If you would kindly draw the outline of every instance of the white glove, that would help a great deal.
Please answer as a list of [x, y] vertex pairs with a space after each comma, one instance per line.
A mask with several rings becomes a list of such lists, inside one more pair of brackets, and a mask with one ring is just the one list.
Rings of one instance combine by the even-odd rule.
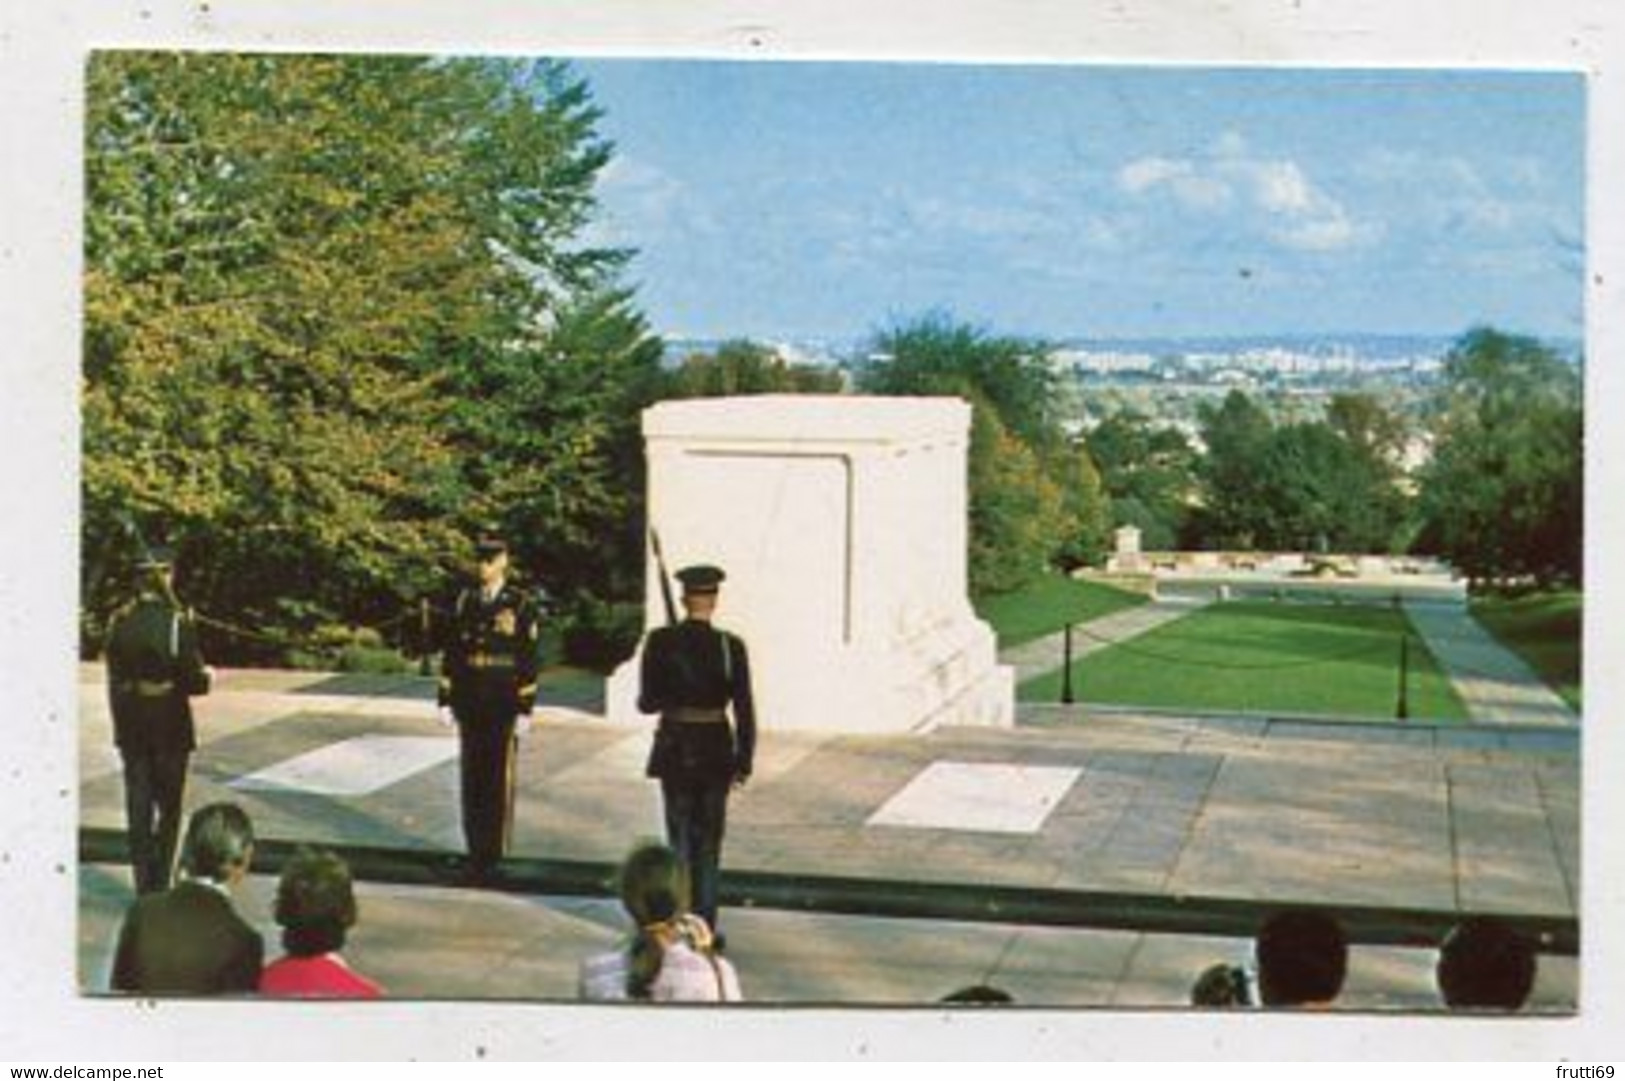
[[443, 727], [450, 728], [456, 728], [456, 721], [453, 712], [449, 706], [442, 705], [437, 707], [437, 715], [438, 721]]
[[533, 715], [528, 712], [520, 714], [517, 718], [515, 729], [515, 735], [517, 739], [525, 739], [530, 733], [533, 726]]

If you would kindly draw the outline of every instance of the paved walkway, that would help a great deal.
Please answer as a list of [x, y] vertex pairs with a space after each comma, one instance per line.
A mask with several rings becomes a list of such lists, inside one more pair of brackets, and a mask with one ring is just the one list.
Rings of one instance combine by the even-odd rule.
[[[1079, 624], [1074, 629], [1072, 648], [1074, 659], [1082, 658], [1118, 642], [1141, 635], [1157, 627], [1185, 616], [1211, 602], [1211, 597], [1173, 596], [1158, 599]], [[1062, 668], [1065, 656], [1065, 634], [1060, 632], [1000, 651], [1000, 663], [1015, 667], [1017, 686], [1027, 680]]]
[[[943, 729], [924, 736], [849, 736], [764, 731], [755, 779], [732, 803], [724, 872], [739, 876], [824, 876], [902, 898], [915, 886], [1141, 899], [1165, 912], [1199, 900], [1261, 906], [1293, 902], [1452, 914], [1487, 910], [1562, 921], [1576, 918], [1579, 863], [1578, 741], [1574, 732], [1196, 719], [1023, 705], [1017, 729]], [[199, 703], [203, 742], [193, 764], [187, 804], [232, 798], [249, 809], [263, 838], [386, 848], [427, 858], [459, 851], [454, 738], [434, 724], [426, 680], [354, 681], [288, 673], [220, 673], [217, 692]], [[1181, 1005], [1194, 975], [1214, 959], [1245, 960], [1246, 940], [1225, 934], [1149, 933], [1078, 912], [1079, 927], [889, 918], [734, 905], [723, 910], [732, 954], [755, 1001], [794, 1003], [929, 1003], [958, 986], [991, 980], [1028, 1005]], [[604, 898], [567, 898], [365, 883], [351, 959], [403, 997], [570, 999], [579, 958], [617, 942], [625, 926]], [[520, 751], [515, 850], [522, 857], [615, 863], [637, 837], [659, 834], [658, 793], [640, 776], [648, 730], [611, 724], [544, 688], [542, 718]], [[1431, 1008], [1428, 949], [1373, 944], [1357, 950], [1346, 1006], [1365, 1009]], [[112, 764], [100, 671], [88, 665], [82, 672], [81, 819], [87, 828], [122, 828], [121, 785]], [[109, 942], [129, 889], [123, 866], [90, 862], [81, 867], [80, 986], [105, 988]], [[1574, 959], [1543, 958], [1539, 1007], [1567, 1011], [1577, 1002]], [[266, 879], [252, 882], [242, 906], [274, 946]]]
[[1572, 709], [1534, 673], [1522, 659], [1502, 645], [1464, 609], [1425, 603], [1407, 603], [1406, 610], [1412, 623], [1446, 671], [1475, 723], [1575, 726], [1580, 721]]

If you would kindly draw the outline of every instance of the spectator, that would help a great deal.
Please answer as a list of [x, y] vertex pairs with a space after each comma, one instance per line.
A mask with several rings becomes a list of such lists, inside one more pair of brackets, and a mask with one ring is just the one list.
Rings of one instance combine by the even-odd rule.
[[1341, 991], [1347, 968], [1347, 938], [1340, 925], [1331, 917], [1313, 910], [1297, 910], [1279, 913], [1270, 917], [1259, 931], [1255, 944], [1260, 997], [1265, 1007], [1323, 1007], [1329, 1005]]
[[1533, 943], [1502, 920], [1491, 917], [1470, 917], [1454, 928], [1441, 946], [1436, 971], [1438, 985], [1446, 1004], [1452, 1008], [1475, 1008], [1513, 1011], [1523, 1006], [1533, 986], [1537, 964]]
[[261, 994], [285, 997], [343, 998], [377, 998], [383, 993], [378, 985], [353, 971], [339, 953], [358, 914], [350, 872], [343, 860], [329, 852], [303, 849], [283, 868], [275, 903], [275, 919], [281, 927], [285, 956], [265, 968], [258, 983]]
[[651, 842], [632, 851], [620, 873], [621, 900], [636, 929], [627, 945], [587, 959], [580, 968], [579, 995], [587, 1000], [699, 1001], [703, 1002], [738, 1001], [743, 998], [733, 966], [716, 951], [707, 921], [690, 912], [688, 871], [671, 847]]
[[1246, 970], [1239, 966], [1220, 962], [1209, 967], [1200, 974], [1191, 991], [1191, 1002], [1192, 1006], [1225, 1008], [1253, 1006], [1253, 997]]
[[253, 991], [257, 987], [264, 950], [262, 937], [233, 910], [229, 893], [246, 875], [255, 842], [248, 814], [232, 803], [217, 803], [203, 807], [191, 816], [181, 850], [182, 880], [168, 891], [141, 896], [128, 910], [118, 938], [112, 980], [112, 989], [151, 994], [216, 994]]

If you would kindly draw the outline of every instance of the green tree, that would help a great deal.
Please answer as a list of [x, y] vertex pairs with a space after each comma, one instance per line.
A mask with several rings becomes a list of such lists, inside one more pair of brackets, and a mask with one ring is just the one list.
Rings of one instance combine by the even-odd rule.
[[1218, 407], [1202, 402], [1197, 411], [1206, 450], [1201, 467], [1202, 496], [1201, 529], [1203, 542], [1210, 547], [1248, 549], [1268, 543], [1259, 531], [1258, 510], [1263, 505], [1262, 474], [1264, 459], [1274, 434], [1274, 423], [1267, 412], [1242, 391], [1232, 389]]
[[1583, 398], [1580, 372], [1552, 350], [1530, 338], [1478, 327], [1460, 338], [1446, 358], [1444, 383], [1435, 402], [1432, 419], [1433, 458], [1422, 474], [1421, 498], [1426, 525], [1421, 545], [1445, 556], [1472, 579], [1493, 581], [1528, 576], [1542, 583], [1579, 582], [1582, 572], [1583, 484]]
[[743, 339], [721, 343], [713, 353], [694, 353], [684, 357], [672, 374], [668, 392], [670, 396], [684, 398], [787, 393], [804, 394], [838, 394], [844, 389], [840, 372], [811, 365], [791, 364], [770, 347]]
[[996, 336], [935, 314], [878, 333], [857, 373], [858, 389], [875, 394], [957, 396], [972, 404], [973, 420], [969, 454], [971, 589], [978, 594], [1012, 590], [1055, 567], [1093, 560], [1103, 551], [1108, 524], [1104, 491], [1088, 450], [1069, 441], [1060, 425], [1056, 380], [1047, 344], [1018, 338]]
[[1140, 529], [1145, 550], [1169, 550], [1179, 545], [1189, 511], [1196, 496], [1198, 463], [1196, 452], [1184, 434], [1175, 428], [1154, 426], [1146, 415], [1126, 407], [1110, 414], [1088, 433], [1087, 444], [1110, 498], [1110, 513], [1115, 524], [1132, 524]]
[[[659, 356], [613, 279], [625, 255], [576, 242], [593, 209], [592, 182], [610, 155], [586, 89], [559, 64], [387, 57], [117, 52], [94, 54], [87, 70], [83, 521], [87, 610], [94, 621], [115, 599], [106, 569], [121, 562], [124, 519], [161, 528], [187, 555], [185, 591], [203, 609], [282, 637], [329, 622], [383, 624], [463, 558], [472, 523], [494, 517], [536, 529], [537, 547], [625, 515], [631, 504], [610, 464], [624, 457], [629, 414]], [[588, 560], [608, 557], [582, 541]]]
[[1365, 552], [1388, 551], [1401, 511], [1398, 492], [1387, 475], [1377, 470], [1358, 448], [1325, 422], [1286, 425], [1275, 430], [1262, 458], [1254, 520], [1256, 534], [1265, 548]]
[[969, 473], [969, 538], [968, 571], [970, 591], [976, 595], [1009, 592], [1031, 581], [1051, 569], [1066, 547], [1070, 523], [1061, 489], [1044, 472], [1034, 451], [1007, 429], [995, 408], [973, 404]]
[[1016, 337], [993, 335], [966, 324], [957, 323], [939, 312], [878, 333], [868, 351], [870, 359], [860, 366], [858, 384], [866, 393], [957, 395], [982, 402], [996, 413], [1009, 434], [1038, 451], [1065, 441], [1060, 428], [1058, 378], [1050, 361], [1051, 347], [1045, 343]]

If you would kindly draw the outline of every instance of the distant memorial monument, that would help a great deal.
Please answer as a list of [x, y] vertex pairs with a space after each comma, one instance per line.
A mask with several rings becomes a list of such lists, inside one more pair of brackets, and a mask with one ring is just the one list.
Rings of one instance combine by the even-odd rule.
[[[997, 663], [994, 634], [973, 612], [967, 594], [967, 448], [971, 407], [958, 399], [789, 395], [660, 402], [643, 413], [650, 522], [660, 535], [669, 571], [693, 562], [719, 563], [728, 573], [716, 622], [742, 635], [750, 648], [758, 715], [764, 728], [880, 733], [923, 731], [939, 725], [1010, 725], [1014, 710], [1013, 670]], [[611, 720], [649, 722], [635, 707], [640, 656], [635, 656], [610, 677], [606, 703]], [[647, 573], [646, 625], [658, 626], [666, 619], [652, 555]]]

